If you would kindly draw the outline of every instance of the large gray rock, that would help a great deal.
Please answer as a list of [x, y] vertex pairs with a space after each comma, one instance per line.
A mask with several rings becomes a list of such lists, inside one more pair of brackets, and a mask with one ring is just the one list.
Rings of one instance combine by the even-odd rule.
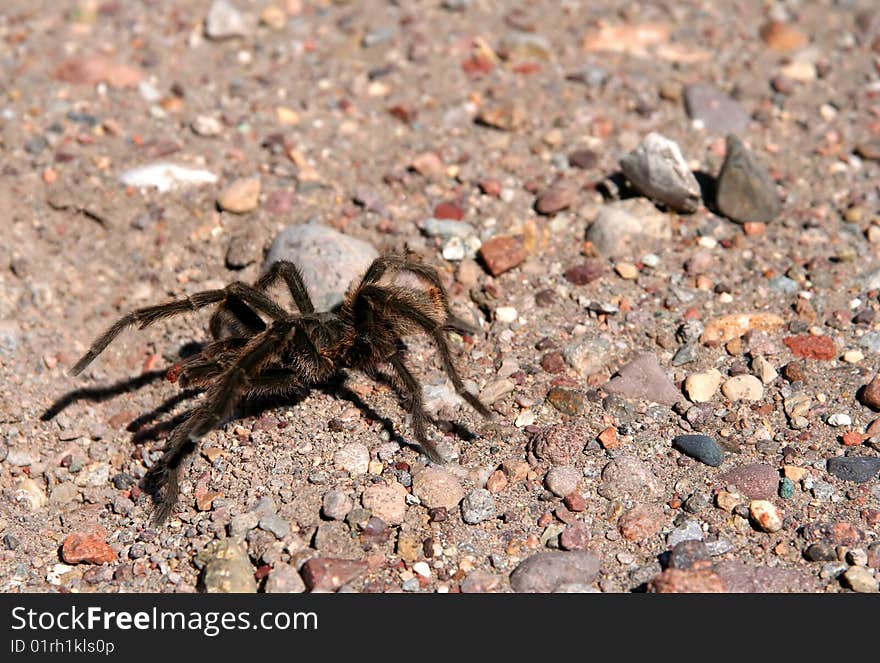
[[379, 255], [375, 247], [364, 241], [341, 233], [330, 227], [312, 223], [285, 228], [274, 240], [266, 257], [264, 272], [273, 263], [279, 260], [287, 260], [296, 264], [302, 273], [307, 288], [317, 311], [327, 311], [341, 303], [348, 288], [363, 275], [370, 265]]

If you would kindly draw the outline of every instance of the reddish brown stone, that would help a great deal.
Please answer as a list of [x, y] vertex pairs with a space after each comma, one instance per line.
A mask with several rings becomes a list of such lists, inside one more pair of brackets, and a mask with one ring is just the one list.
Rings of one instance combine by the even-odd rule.
[[497, 276], [521, 264], [526, 259], [527, 254], [523, 245], [519, 239], [508, 236], [496, 236], [483, 243], [480, 249], [480, 255], [490, 275]]
[[837, 354], [837, 349], [832, 339], [827, 336], [800, 335], [785, 338], [783, 342], [792, 352], [796, 357], [800, 358], [824, 360], [830, 360], [835, 358]]
[[855, 431], [850, 431], [842, 434], [842, 443], [846, 446], [858, 446], [862, 443], [865, 438], [864, 435]]
[[562, 424], [556, 424], [538, 433], [530, 442], [530, 452], [540, 460], [544, 460], [556, 465], [572, 465], [582, 452], [588, 439], [593, 438], [590, 430], [585, 426], [573, 426]]
[[484, 179], [477, 183], [482, 193], [488, 196], [499, 197], [502, 189], [502, 185], [500, 181], [495, 179]]
[[564, 185], [555, 185], [539, 194], [535, 203], [535, 208], [537, 212], [547, 215], [554, 214], [571, 206], [575, 200], [575, 192], [574, 188]]
[[434, 208], [433, 217], [439, 219], [462, 220], [464, 216], [464, 210], [456, 204], [451, 202], [441, 202]]
[[629, 541], [642, 541], [656, 534], [662, 525], [663, 511], [657, 505], [638, 504], [621, 516], [618, 522], [618, 527], [622, 535]]
[[568, 510], [576, 513], [583, 512], [587, 506], [585, 498], [579, 493], [575, 492], [568, 495], [564, 498], [563, 502]]
[[543, 356], [541, 360], [541, 366], [546, 372], [554, 374], [563, 373], [565, 370], [565, 363], [562, 354], [558, 351], [550, 351]]
[[117, 558], [117, 554], [105, 541], [108, 532], [99, 524], [93, 524], [80, 531], [69, 534], [63, 542], [61, 555], [64, 562], [70, 564], [84, 563], [99, 564], [114, 562]]
[[648, 582], [647, 591], [654, 593], [723, 593], [727, 592], [726, 584], [720, 576], [710, 569], [703, 568], [681, 569], [668, 568]]
[[598, 435], [598, 440], [604, 449], [615, 449], [619, 447], [621, 443], [617, 433], [617, 429], [613, 427], [608, 427]]
[[577, 522], [561, 533], [559, 540], [560, 547], [564, 550], [586, 550], [590, 542], [590, 534], [589, 529], [583, 522]]
[[880, 375], [876, 375], [869, 383], [864, 386], [859, 395], [862, 403], [867, 406], [875, 410], [880, 410]]
[[806, 379], [806, 374], [803, 365], [799, 362], [791, 362], [783, 368], [783, 374], [786, 380], [790, 382], [803, 381]]
[[508, 479], [502, 470], [495, 470], [490, 476], [486, 483], [486, 489], [491, 493], [496, 494], [504, 490], [508, 484]]
[[565, 271], [564, 276], [569, 282], [575, 285], [585, 285], [599, 278], [604, 272], [603, 264], [597, 260], [590, 260], [582, 264], [572, 267]]
[[866, 537], [866, 533], [860, 528], [854, 524], [841, 521], [810, 523], [804, 526], [804, 538], [808, 541], [813, 541], [827, 539], [836, 545], [853, 546], [858, 545], [864, 541]]
[[312, 558], [303, 565], [301, 574], [306, 585], [311, 590], [333, 591], [368, 571], [368, 565], [365, 561], [328, 558]]

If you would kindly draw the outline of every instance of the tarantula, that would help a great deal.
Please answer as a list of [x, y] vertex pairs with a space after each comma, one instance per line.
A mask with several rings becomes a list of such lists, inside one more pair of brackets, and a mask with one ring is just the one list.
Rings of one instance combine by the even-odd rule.
[[[454, 364], [447, 337], [449, 331], [475, 333], [473, 327], [451, 313], [447, 294], [436, 271], [409, 254], [390, 254], [375, 259], [356, 288], [351, 289], [338, 309], [332, 312], [316, 312], [298, 268], [289, 261], [276, 261], [253, 286], [237, 281], [224, 288], [206, 291], [162, 304], [140, 308], [122, 317], [94, 341], [89, 350], [69, 371], [77, 376], [125, 329], [136, 324], [141, 330], [164, 318], [217, 304], [208, 324], [213, 339], [197, 353], [171, 366], [167, 379], [206, 390], [204, 400], [171, 432], [162, 456], [145, 474], [144, 487], [156, 504], [155, 518], [160, 523], [168, 517], [178, 500], [181, 464], [196, 448], [199, 439], [229, 417], [238, 402], [252, 396], [289, 393], [328, 380], [345, 369], [357, 369], [375, 378], [381, 366], [390, 366], [402, 392], [408, 397], [413, 433], [427, 456], [434, 461], [443, 462], [427, 434], [421, 386], [406, 364], [403, 337], [416, 332], [426, 333], [434, 340], [442, 366], [458, 394], [483, 416], [492, 416], [484, 404], [465, 387]], [[281, 278], [286, 283], [298, 312], [291, 313], [272, 300], [265, 291]], [[394, 284], [394, 276], [409, 272], [423, 288]]]

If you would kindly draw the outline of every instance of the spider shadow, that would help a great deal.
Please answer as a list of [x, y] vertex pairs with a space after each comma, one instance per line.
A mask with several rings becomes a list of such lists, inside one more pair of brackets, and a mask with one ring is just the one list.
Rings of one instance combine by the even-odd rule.
[[85, 400], [91, 402], [102, 402], [123, 394], [139, 389], [165, 377], [166, 370], [145, 372], [139, 376], [120, 381], [107, 386], [85, 387], [75, 389], [65, 394], [55, 401], [40, 417], [40, 421], [50, 421], [73, 403]]

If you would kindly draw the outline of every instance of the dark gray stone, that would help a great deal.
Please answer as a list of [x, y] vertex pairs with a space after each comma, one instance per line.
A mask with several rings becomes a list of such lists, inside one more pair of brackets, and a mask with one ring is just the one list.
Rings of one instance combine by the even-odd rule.
[[716, 202], [719, 211], [733, 221], [742, 223], [750, 221], [757, 222], [770, 222], [781, 213], [781, 203], [774, 183], [766, 170], [736, 136], [732, 134], [727, 136], [727, 153], [718, 178]]
[[828, 472], [840, 479], [860, 483], [864, 483], [875, 477], [880, 469], [880, 457], [835, 457], [828, 460], [827, 465]]
[[681, 435], [674, 438], [672, 442], [673, 447], [685, 454], [705, 464], [715, 467], [720, 466], [723, 460], [724, 455], [723, 451], [711, 437], [699, 434], [693, 434], [689, 435]]

